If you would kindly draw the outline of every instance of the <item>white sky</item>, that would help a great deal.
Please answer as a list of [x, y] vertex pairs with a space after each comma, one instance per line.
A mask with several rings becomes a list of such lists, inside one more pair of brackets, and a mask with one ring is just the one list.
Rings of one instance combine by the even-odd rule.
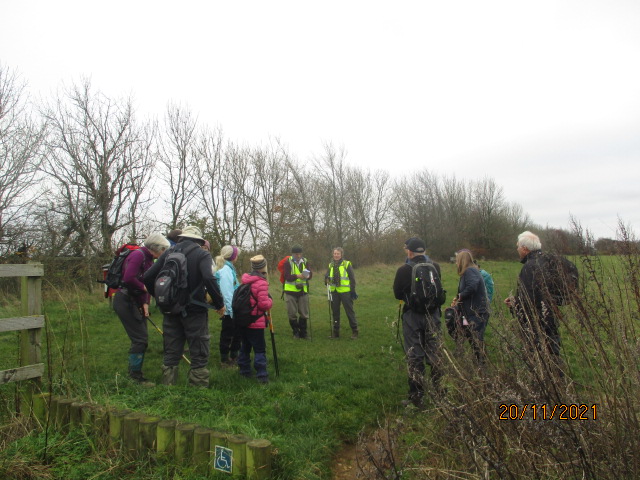
[[207, 125], [221, 127], [229, 139], [256, 145], [278, 136], [301, 161], [320, 152], [323, 140], [346, 148], [348, 162], [365, 167], [387, 169], [393, 176], [422, 169], [466, 179], [492, 177], [504, 190], [507, 201], [519, 203], [537, 224], [567, 228], [571, 214], [596, 236], [615, 237], [618, 217], [640, 232], [640, 4], [637, 0], [447, 1], [216, 1], [76, 1], [0, 0], [0, 62], [19, 71], [35, 96], [49, 97], [56, 88], [87, 75], [95, 88], [112, 97], [134, 95], [139, 115], [162, 115], [169, 100], [185, 103]]

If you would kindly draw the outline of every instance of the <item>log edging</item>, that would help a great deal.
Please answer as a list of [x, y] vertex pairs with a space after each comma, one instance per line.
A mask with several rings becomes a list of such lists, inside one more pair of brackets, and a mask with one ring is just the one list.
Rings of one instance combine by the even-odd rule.
[[142, 457], [164, 457], [185, 465], [195, 465], [200, 474], [208, 475], [222, 471], [237, 476], [243, 476], [251, 480], [264, 480], [270, 478], [273, 452], [271, 441], [264, 439], [254, 439], [248, 436], [221, 431], [192, 423], [176, 421], [125, 409], [110, 408], [76, 399], [43, 393], [32, 396], [31, 416], [39, 428], [50, 427], [67, 434], [72, 429], [84, 429], [96, 442], [96, 447], [103, 449], [113, 449], [119, 451], [129, 460]]

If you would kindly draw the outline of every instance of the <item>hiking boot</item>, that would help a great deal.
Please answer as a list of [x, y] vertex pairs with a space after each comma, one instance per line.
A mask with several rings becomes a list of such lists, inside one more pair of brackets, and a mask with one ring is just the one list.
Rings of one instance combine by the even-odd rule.
[[177, 383], [178, 373], [178, 366], [169, 367], [165, 365], [162, 365], [162, 385], [174, 385]]
[[204, 367], [199, 368], [190, 369], [188, 376], [189, 385], [199, 387], [208, 388], [209, 384], [209, 379], [210, 373], [208, 369]]
[[258, 377], [258, 383], [263, 384], [268, 384], [269, 382], [269, 381], [268, 377]]
[[339, 333], [335, 333], [335, 332], [328, 337], [330, 339], [338, 339], [340, 337]]
[[132, 381], [133, 381], [141, 386], [146, 388], [150, 388], [155, 387], [155, 383], [150, 381], [144, 377], [141, 371], [137, 371], [137, 372], [132, 371], [129, 375]]
[[358, 339], [359, 334], [358, 331], [354, 331], [351, 336], [352, 341], [353, 340]]

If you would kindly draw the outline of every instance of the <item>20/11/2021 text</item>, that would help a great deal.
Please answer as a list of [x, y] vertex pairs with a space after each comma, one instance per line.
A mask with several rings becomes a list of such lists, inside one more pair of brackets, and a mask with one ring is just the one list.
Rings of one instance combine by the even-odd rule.
[[597, 404], [587, 405], [589, 404], [526, 404], [522, 405], [512, 404], [499, 404], [499, 420], [522, 420], [529, 417], [533, 420], [550, 420], [554, 419], [561, 420], [597, 420]]

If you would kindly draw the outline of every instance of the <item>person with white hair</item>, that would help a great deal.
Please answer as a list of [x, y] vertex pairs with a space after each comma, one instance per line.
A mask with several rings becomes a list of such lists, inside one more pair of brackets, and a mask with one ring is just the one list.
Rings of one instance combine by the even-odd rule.
[[153, 233], [146, 238], [143, 246], [136, 250], [132, 250], [124, 261], [122, 268], [122, 285], [114, 295], [113, 307], [121, 321], [130, 340], [129, 359], [128, 365], [129, 377], [135, 382], [147, 386], [154, 386], [143, 375], [142, 369], [146, 350], [148, 345], [147, 317], [149, 316], [149, 306], [150, 296], [145, 287], [143, 280], [144, 273], [153, 265], [154, 260], [160, 256], [170, 245], [168, 240], [161, 233]]
[[520, 324], [522, 336], [526, 346], [532, 351], [536, 351], [542, 354], [542, 358], [550, 358], [552, 370], [562, 377], [560, 353], [561, 342], [557, 315], [558, 309], [554, 307], [555, 302], [550, 298], [545, 279], [549, 277], [549, 263], [542, 251], [542, 243], [537, 235], [529, 231], [519, 234], [516, 246], [520, 261], [523, 265], [518, 278], [516, 294], [505, 299], [505, 303], [516, 317]]

